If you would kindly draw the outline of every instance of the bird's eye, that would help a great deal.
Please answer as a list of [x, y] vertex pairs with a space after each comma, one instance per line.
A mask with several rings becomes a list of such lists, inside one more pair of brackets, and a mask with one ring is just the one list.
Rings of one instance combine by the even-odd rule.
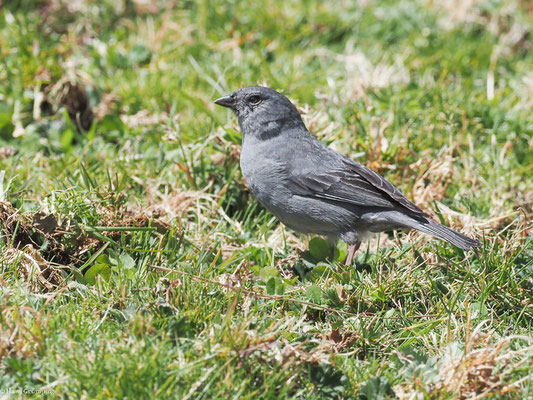
[[256, 95], [251, 95], [248, 100], [250, 104], [255, 105], [259, 104], [261, 100], [261, 98], [260, 97]]

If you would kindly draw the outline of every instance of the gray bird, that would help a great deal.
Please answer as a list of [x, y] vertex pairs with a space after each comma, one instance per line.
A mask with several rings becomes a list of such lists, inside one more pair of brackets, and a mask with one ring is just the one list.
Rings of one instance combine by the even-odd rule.
[[350, 265], [361, 241], [373, 233], [401, 229], [415, 229], [446, 241], [464, 250], [479, 247], [481, 243], [434, 221], [418, 207], [407, 199], [397, 188], [375, 172], [329, 148], [309, 132], [295, 106], [283, 95], [272, 89], [258, 86], [248, 86], [216, 100], [215, 104], [229, 108], [236, 114], [243, 137], [240, 164], [242, 172], [252, 192], [261, 204], [288, 227], [298, 232], [322, 235], [334, 240], [341, 239], [350, 246], [344, 264]]

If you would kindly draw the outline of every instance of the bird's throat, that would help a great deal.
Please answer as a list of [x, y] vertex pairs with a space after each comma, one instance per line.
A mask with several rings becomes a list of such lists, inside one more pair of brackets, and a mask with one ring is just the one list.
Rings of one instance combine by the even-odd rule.
[[[277, 137], [281, 135], [288, 136], [292, 136], [292, 135], [302, 131], [307, 131], [301, 120], [292, 121], [285, 118], [280, 118], [278, 119], [273, 119], [265, 121], [252, 120], [242, 121], [241, 125], [241, 129], [244, 137], [251, 137], [261, 141], [269, 140]], [[299, 128], [301, 129], [294, 129]]]

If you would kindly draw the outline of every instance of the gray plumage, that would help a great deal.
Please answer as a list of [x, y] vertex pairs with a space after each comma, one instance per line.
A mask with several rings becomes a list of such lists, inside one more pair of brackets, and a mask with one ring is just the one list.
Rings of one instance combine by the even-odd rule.
[[219, 105], [232, 109], [237, 116], [243, 138], [240, 162], [242, 172], [251, 190], [261, 204], [291, 229], [304, 233], [311, 233], [341, 239], [350, 245], [347, 263], [351, 263], [353, 256], [361, 241], [371, 233], [400, 229], [413, 228], [451, 243], [464, 250], [480, 246], [479, 242], [434, 221], [396, 188], [377, 173], [331, 149], [312, 135], [305, 126], [298, 111], [286, 97], [272, 89], [258, 86], [250, 86], [238, 90], [215, 101]]

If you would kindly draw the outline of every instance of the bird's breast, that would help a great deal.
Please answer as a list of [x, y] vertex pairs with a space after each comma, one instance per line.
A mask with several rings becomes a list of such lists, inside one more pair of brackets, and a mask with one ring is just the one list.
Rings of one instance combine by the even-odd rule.
[[265, 207], [269, 209], [274, 206], [281, 205], [286, 202], [290, 193], [287, 188], [287, 174], [285, 170], [285, 165], [276, 158], [271, 152], [267, 152], [264, 145], [257, 144], [251, 148], [247, 147], [245, 142], [242, 148], [240, 162], [241, 170], [246, 181], [251, 191]]

